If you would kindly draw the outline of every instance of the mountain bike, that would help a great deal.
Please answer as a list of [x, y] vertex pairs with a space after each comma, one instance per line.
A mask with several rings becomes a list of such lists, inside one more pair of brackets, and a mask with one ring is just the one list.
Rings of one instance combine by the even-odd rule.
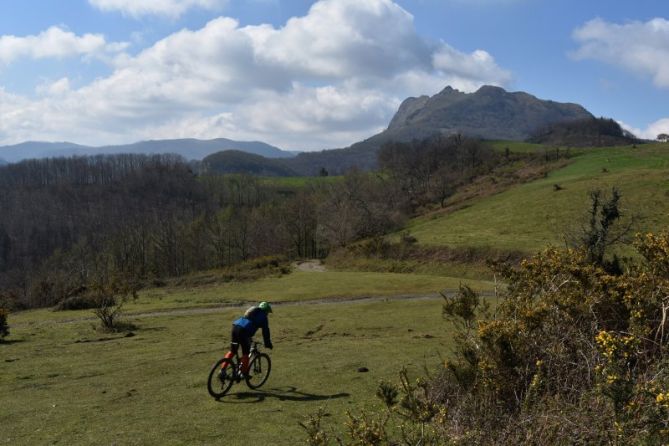
[[254, 342], [251, 348], [249, 358], [249, 371], [245, 377], [242, 373], [238, 347], [237, 354], [232, 358], [223, 358], [215, 363], [209, 374], [207, 386], [209, 394], [216, 399], [223, 397], [230, 389], [233, 384], [245, 380], [248, 387], [255, 390], [261, 387], [268, 379], [271, 369], [271, 360], [268, 355], [259, 351], [259, 342]]

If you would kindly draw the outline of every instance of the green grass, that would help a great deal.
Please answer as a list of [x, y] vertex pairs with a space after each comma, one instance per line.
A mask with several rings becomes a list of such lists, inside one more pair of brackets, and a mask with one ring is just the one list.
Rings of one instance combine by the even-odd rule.
[[[297, 423], [323, 407], [333, 421], [343, 421], [346, 409], [356, 411], [378, 405], [374, 396], [379, 380], [395, 380], [401, 367], [409, 366], [415, 377], [423, 366], [435, 367], [448, 353], [453, 334], [442, 319], [439, 299], [413, 301], [385, 301], [298, 306], [276, 305], [271, 321], [275, 349], [271, 353], [274, 367], [269, 380], [261, 391], [251, 391], [242, 384], [233, 386], [230, 394], [218, 403], [206, 393], [206, 378], [212, 363], [223, 354], [229, 338], [230, 323], [239, 313], [240, 309], [226, 309], [214, 314], [182, 316], [166, 315], [141, 318], [134, 338], [103, 334], [93, 330], [89, 322], [59, 323], [38, 317], [49, 314], [43, 310], [11, 316], [12, 333], [6, 345], [0, 345], [3, 363], [0, 378], [0, 444], [22, 445], [41, 444], [191, 445], [210, 444], [246, 445], [251, 444], [291, 445], [301, 443], [305, 438]], [[369, 373], [358, 373], [358, 367], [368, 367]]]
[[[515, 249], [531, 252], [539, 250], [549, 244], [563, 245], [563, 233], [583, 218], [589, 204], [588, 192], [596, 188], [610, 191], [611, 187], [616, 186], [622, 193], [622, 207], [625, 214], [641, 216], [639, 230], [655, 230], [666, 227], [669, 223], [669, 151], [666, 145], [650, 144], [633, 147], [593, 149], [581, 152], [570, 165], [549, 174], [547, 178], [514, 187], [502, 193], [473, 202], [468, 207], [446, 215], [440, 214], [414, 219], [408, 228], [420, 243], [430, 245], [465, 246], [490, 246], [502, 249]], [[553, 184], [559, 184], [564, 190], [554, 191]]]
[[[125, 307], [125, 313], [132, 314], [188, 308], [208, 307], [266, 300], [272, 302], [290, 302], [357, 297], [362, 296], [387, 296], [411, 294], [431, 294], [446, 289], [457, 289], [460, 283], [465, 283], [477, 290], [490, 290], [494, 288], [494, 283], [487, 281], [440, 276], [429, 274], [411, 274], [393, 273], [328, 271], [319, 273], [295, 271], [290, 274], [279, 277], [269, 277], [252, 282], [234, 282], [223, 284], [181, 288], [175, 287], [156, 288], [141, 291], [137, 300], [128, 302]], [[26, 312], [23, 318], [27, 321], [53, 321], [90, 318], [92, 314], [90, 310], [56, 312], [45, 310], [41, 312]]]
[[420, 260], [403, 260], [370, 258], [350, 256], [342, 259], [333, 259], [329, 257], [326, 262], [327, 267], [340, 271], [390, 272], [395, 273], [427, 275], [456, 278], [460, 281], [467, 282], [475, 288], [486, 289], [491, 286], [489, 282], [494, 280], [494, 273], [489, 267], [481, 262], [436, 261], [432, 259]]

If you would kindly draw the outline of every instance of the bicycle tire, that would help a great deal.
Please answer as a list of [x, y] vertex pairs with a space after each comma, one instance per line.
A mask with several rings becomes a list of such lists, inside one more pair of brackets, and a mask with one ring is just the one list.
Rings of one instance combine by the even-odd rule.
[[246, 382], [249, 388], [254, 389], [254, 390], [260, 388], [267, 380], [271, 371], [271, 359], [266, 353], [259, 353], [254, 357], [249, 366], [249, 373], [246, 378]]
[[[235, 369], [236, 365], [234, 361], [226, 358], [223, 358], [217, 361], [210, 371], [207, 384], [207, 388], [210, 395], [216, 399], [223, 397], [230, 389], [234, 381], [232, 374]], [[225, 373], [221, 375], [221, 367], [224, 362], [229, 362], [228, 366], [225, 369]]]

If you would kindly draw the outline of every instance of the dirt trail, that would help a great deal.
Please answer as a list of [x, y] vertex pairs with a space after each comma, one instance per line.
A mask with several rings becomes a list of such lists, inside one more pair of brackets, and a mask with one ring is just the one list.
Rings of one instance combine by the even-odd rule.
[[301, 261], [293, 263], [294, 268], [299, 271], [312, 272], [323, 272], [327, 271], [326, 267], [322, 264], [321, 260], [316, 259], [314, 260], [309, 260]]
[[[296, 301], [282, 301], [272, 302], [272, 306], [294, 306], [317, 305], [331, 305], [364, 303], [386, 301], [415, 300], [437, 300], [443, 298], [439, 293], [431, 294], [410, 294], [382, 296], [332, 297], [308, 300]], [[124, 319], [135, 319], [166, 316], [186, 316], [204, 314], [213, 314], [222, 312], [231, 308], [240, 308], [248, 306], [251, 302], [247, 301], [233, 303], [225, 303], [213, 306], [177, 309], [169, 309], [157, 311], [151, 311], [131, 313], [124, 314]], [[45, 322], [60, 324], [93, 321], [98, 319], [94, 316], [87, 317]], [[482, 291], [478, 294], [482, 297], [494, 297], [494, 292], [488, 291]], [[443, 292], [449, 296], [454, 295], [459, 291], [456, 289], [448, 289]], [[19, 323], [14, 326], [19, 326], [24, 324]]]
[[[431, 294], [410, 294], [379, 296], [358, 296], [352, 297], [334, 296], [316, 299], [296, 301], [280, 301], [272, 302], [272, 306], [292, 306], [346, 304], [384, 301], [441, 299], [442, 295], [436, 292]], [[251, 302], [247, 301], [229, 302], [203, 307], [175, 309], [126, 313], [123, 318], [130, 319], [136, 319], [149, 317], [172, 316], [183, 316], [219, 313], [231, 308], [239, 308], [248, 306]], [[299, 271], [319, 273], [327, 270], [319, 259], [301, 261], [293, 263], [293, 267]], [[60, 324], [93, 321], [97, 321], [96, 316], [76, 318], [48, 322]], [[478, 293], [482, 297], [494, 297], [495, 293], [491, 291], [482, 291]], [[442, 292], [449, 296], [455, 295], [459, 289], [447, 289]], [[14, 326], [23, 325], [19, 323]]]

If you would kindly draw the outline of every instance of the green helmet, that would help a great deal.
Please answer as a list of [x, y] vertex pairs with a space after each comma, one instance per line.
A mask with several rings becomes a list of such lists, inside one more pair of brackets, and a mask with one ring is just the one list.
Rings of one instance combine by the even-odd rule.
[[272, 309], [271, 305], [267, 302], [263, 301], [258, 306], [260, 309], [267, 313], [272, 313]]

